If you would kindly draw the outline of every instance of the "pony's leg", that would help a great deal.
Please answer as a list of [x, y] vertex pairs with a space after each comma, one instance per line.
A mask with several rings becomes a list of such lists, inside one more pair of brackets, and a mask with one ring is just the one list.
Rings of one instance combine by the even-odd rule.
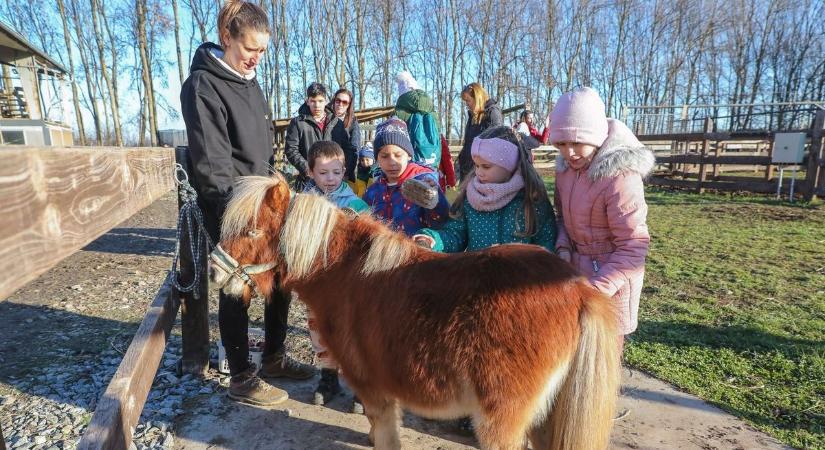
[[400, 439], [400, 410], [396, 400], [392, 399], [378, 399], [366, 397], [361, 397], [365, 413], [371, 426], [369, 434], [369, 438], [375, 449], [380, 450], [396, 450], [401, 448]]
[[533, 450], [549, 450], [551, 443], [551, 434], [552, 430], [549, 418], [546, 418], [542, 423], [538, 424], [529, 431], [528, 438]]
[[[521, 450], [526, 448], [525, 433], [527, 432], [528, 424], [527, 414], [514, 407], [516, 414], [510, 414], [494, 412], [490, 414], [482, 414], [474, 417], [474, 425], [481, 450]], [[508, 410], [512, 413], [514, 409], [506, 408], [500, 408], [498, 410]]]

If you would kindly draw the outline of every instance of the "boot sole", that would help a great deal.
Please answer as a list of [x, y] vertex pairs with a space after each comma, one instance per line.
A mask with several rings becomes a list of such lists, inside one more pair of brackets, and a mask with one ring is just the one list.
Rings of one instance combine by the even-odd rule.
[[292, 376], [284, 374], [266, 374], [258, 372], [258, 376], [263, 379], [288, 379], [301, 381], [310, 379], [314, 377], [317, 373], [313, 373], [307, 376], [300, 377]]
[[281, 398], [275, 401], [271, 402], [263, 402], [252, 399], [248, 397], [239, 396], [231, 393], [232, 392], [227, 392], [227, 397], [238, 402], [252, 405], [265, 407], [277, 405], [286, 402], [289, 398], [288, 392]]

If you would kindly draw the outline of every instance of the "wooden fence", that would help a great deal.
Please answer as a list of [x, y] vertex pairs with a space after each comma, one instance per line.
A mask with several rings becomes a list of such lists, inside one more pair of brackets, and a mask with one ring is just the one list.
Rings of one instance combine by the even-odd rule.
[[[667, 155], [657, 155], [656, 162], [659, 169], [648, 181], [653, 185], [684, 188], [702, 192], [706, 189], [725, 191], [745, 191], [759, 193], [775, 193], [779, 184], [775, 179], [774, 169], [783, 165], [773, 163], [771, 154], [775, 135], [781, 131], [740, 132], [726, 133], [713, 132], [713, 122], [706, 118], [704, 133], [663, 134], [638, 136], [645, 144], [669, 142], [670, 150]], [[806, 162], [801, 163], [807, 176], [796, 184], [797, 190], [806, 200], [825, 196], [825, 174], [823, 170], [823, 127], [825, 123], [825, 111], [818, 111], [809, 130], [788, 130], [805, 133], [809, 142]], [[738, 170], [755, 168], [763, 175], [754, 177], [724, 175], [725, 169]], [[725, 151], [742, 142], [754, 146], [755, 152]], [[788, 189], [791, 179], [784, 179], [782, 189]], [[783, 166], [799, 166], [799, 164], [786, 164]]]
[[[174, 187], [175, 154], [170, 148], [91, 148], [21, 147], [1, 150], [5, 161], [0, 167], [0, 293], [0, 299], [4, 299], [33, 279], [151, 203]], [[161, 286], [113, 378], [101, 398], [78, 448], [89, 449], [127, 449], [136, 424], [154, 378], [179, 306], [179, 296], [167, 282]], [[0, 450], [4, 450], [4, 442], [0, 430]]]

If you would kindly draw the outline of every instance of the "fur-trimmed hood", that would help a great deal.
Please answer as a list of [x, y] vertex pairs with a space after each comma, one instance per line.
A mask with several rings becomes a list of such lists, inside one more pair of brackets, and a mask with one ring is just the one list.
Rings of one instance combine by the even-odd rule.
[[[655, 164], [655, 158], [652, 152], [643, 145], [626, 125], [617, 119], [608, 119], [608, 137], [597, 152], [587, 171], [588, 176], [593, 182], [603, 178], [616, 176], [623, 172], [631, 171], [639, 174], [644, 178], [651, 172]], [[556, 161], [558, 173], [568, 169], [566, 160], [559, 154]]]

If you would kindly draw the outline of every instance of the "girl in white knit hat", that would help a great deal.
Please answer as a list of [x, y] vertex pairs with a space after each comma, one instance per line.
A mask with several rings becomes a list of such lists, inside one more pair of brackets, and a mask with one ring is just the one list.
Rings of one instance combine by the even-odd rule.
[[619, 347], [623, 347], [624, 336], [637, 328], [639, 303], [650, 237], [646, 223], [647, 207], [644, 196], [643, 180], [652, 170], [655, 160], [653, 154], [642, 145], [626, 125], [617, 120], [606, 118], [604, 104], [596, 91], [590, 88], [581, 88], [565, 94], [558, 101], [551, 115], [549, 140], [560, 152], [556, 170], [555, 207], [558, 225], [557, 254], [577, 267], [593, 286], [614, 300], [619, 317], [620, 327]]

